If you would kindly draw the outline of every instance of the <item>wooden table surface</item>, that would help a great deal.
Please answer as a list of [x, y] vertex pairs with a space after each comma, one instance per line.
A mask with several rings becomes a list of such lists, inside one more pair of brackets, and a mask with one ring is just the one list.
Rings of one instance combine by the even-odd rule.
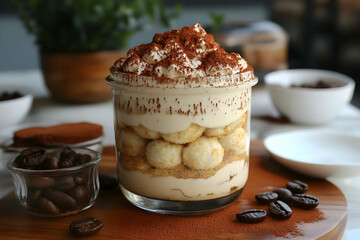
[[[346, 199], [339, 189], [325, 180], [310, 179], [297, 174], [281, 166], [270, 158], [261, 141], [252, 141], [250, 155], [250, 170], [248, 182], [240, 198], [232, 204], [224, 209], [210, 214], [189, 217], [164, 215], [148, 212], [137, 208], [127, 202], [118, 189], [101, 190], [95, 205], [91, 208], [79, 214], [60, 218], [39, 218], [26, 214], [22, 209], [12, 193], [0, 200], [0, 239], [61, 239], [72, 238], [68, 231], [69, 224], [74, 220], [85, 217], [95, 217], [101, 220], [104, 225], [102, 231], [86, 239], [275, 239], [341, 239], [346, 225], [347, 207]], [[293, 216], [287, 220], [277, 220], [268, 216], [263, 222], [255, 224], [245, 224], [234, 221], [235, 213], [250, 208], [258, 208], [267, 209], [267, 207], [256, 203], [253, 197], [258, 193], [271, 190], [278, 187], [284, 187], [287, 182], [294, 179], [299, 179], [309, 183], [308, 193], [317, 196], [320, 200], [320, 204], [316, 209], [310, 210], [293, 209]], [[100, 173], [116, 174], [116, 162], [113, 148], [105, 148], [100, 168]]]

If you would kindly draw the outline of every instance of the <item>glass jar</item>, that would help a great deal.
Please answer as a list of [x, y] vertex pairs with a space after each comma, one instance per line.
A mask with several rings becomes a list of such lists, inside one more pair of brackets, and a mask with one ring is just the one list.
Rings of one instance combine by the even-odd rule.
[[132, 203], [140, 208], [155, 212], [168, 214], [187, 215], [207, 213], [220, 209], [236, 200], [240, 195], [248, 178], [249, 160], [249, 144], [251, 88], [258, 82], [252, 71], [236, 75], [199, 77], [195, 79], [172, 79], [142, 76], [112, 71], [112, 75], [107, 78], [107, 82], [112, 88], [113, 95], [118, 176], [120, 187], [126, 198]]
[[[101, 159], [101, 154], [97, 152], [88, 149], [78, 148], [73, 150], [78, 154], [85, 154], [90, 155], [91, 160], [83, 164], [71, 167], [48, 170], [38, 170], [21, 168], [14, 165], [14, 160], [7, 163], [7, 166], [12, 176], [15, 187], [15, 193], [21, 204], [29, 214], [42, 217], [57, 217], [71, 215], [90, 208], [94, 203], [99, 191], [99, 180], [97, 167]], [[48, 155], [58, 155], [61, 151], [58, 149], [51, 152], [47, 152]]]

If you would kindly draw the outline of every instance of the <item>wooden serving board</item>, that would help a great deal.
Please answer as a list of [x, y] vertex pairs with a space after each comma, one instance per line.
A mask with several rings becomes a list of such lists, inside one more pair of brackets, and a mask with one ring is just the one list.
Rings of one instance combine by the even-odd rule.
[[[326, 181], [306, 178], [287, 169], [272, 160], [264, 148], [261, 141], [251, 141], [251, 148], [250, 171], [248, 181], [243, 193], [237, 201], [222, 210], [210, 214], [195, 216], [177, 216], [163, 215], [149, 212], [136, 208], [125, 199], [117, 188], [105, 190], [101, 190], [95, 205], [91, 208], [79, 214], [60, 218], [39, 218], [26, 214], [20, 206], [12, 193], [0, 200], [0, 239], [61, 239], [72, 238], [68, 231], [69, 224], [74, 220], [85, 217], [95, 217], [103, 221], [103, 229], [98, 233], [86, 239], [276, 239], [341, 239], [346, 225], [347, 203], [343, 194], [337, 187]], [[309, 187], [308, 193], [317, 196], [320, 200], [320, 204], [316, 209], [310, 210], [293, 209], [293, 216], [287, 220], [277, 220], [269, 216], [262, 223], [252, 224], [239, 223], [234, 220], [237, 212], [251, 208], [267, 209], [267, 206], [257, 204], [254, 197], [256, 194], [285, 186], [288, 180], [299, 179], [308, 183]], [[100, 173], [116, 174], [116, 162], [113, 148], [105, 148], [100, 168]]]

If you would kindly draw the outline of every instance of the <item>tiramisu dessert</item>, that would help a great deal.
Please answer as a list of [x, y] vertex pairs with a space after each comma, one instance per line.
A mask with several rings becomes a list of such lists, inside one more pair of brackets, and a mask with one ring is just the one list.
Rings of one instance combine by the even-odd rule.
[[251, 96], [251, 88], [257, 81], [251, 66], [237, 53], [228, 53], [215, 42], [212, 35], [205, 32], [201, 25], [196, 24], [192, 26], [186, 26], [180, 29], [155, 35], [151, 43], [138, 46], [128, 50], [127, 57], [118, 59], [111, 68], [111, 73], [107, 80], [113, 90], [113, 96], [115, 116], [115, 129], [119, 182], [124, 195], [137, 206], [153, 211], [166, 213], [189, 214], [208, 212], [223, 207], [236, 199], [240, 194], [248, 178], [249, 158], [249, 123]]

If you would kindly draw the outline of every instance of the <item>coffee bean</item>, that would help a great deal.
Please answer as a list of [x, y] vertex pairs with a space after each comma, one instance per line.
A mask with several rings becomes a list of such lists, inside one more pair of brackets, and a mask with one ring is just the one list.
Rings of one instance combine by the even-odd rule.
[[62, 168], [68, 168], [74, 166], [74, 163], [76, 159], [77, 155], [78, 154], [74, 151], [70, 149], [66, 149], [60, 153], [60, 158], [59, 167]]
[[28, 206], [32, 207], [36, 206], [37, 202], [40, 197], [42, 193], [43, 192], [39, 189], [29, 189], [27, 194], [27, 198], [26, 201]]
[[290, 199], [291, 204], [295, 207], [303, 209], [312, 209], [318, 206], [319, 204], [319, 199], [312, 195], [308, 194], [294, 194]]
[[266, 218], [267, 214], [268, 213], [264, 210], [260, 209], [250, 209], [237, 214], [236, 215], [236, 219], [238, 222], [249, 223], [257, 223], [262, 221]]
[[77, 175], [73, 177], [73, 180], [76, 185], [80, 185], [85, 183], [85, 179], [86, 179], [85, 177], [80, 175]]
[[59, 158], [62, 158], [66, 156], [66, 154], [70, 152], [71, 151], [73, 150], [69, 147], [65, 147], [57, 154], [59, 154]]
[[118, 178], [115, 176], [107, 174], [99, 174], [99, 178], [100, 186], [101, 189], [108, 189], [113, 188], [118, 186]]
[[82, 154], [78, 153], [75, 160], [74, 159], [74, 164], [75, 166], [83, 164], [87, 162], [91, 161], [91, 156], [88, 154]]
[[88, 154], [84, 154], [76, 153], [74, 150], [68, 149], [63, 150], [61, 153], [55, 152], [47, 156], [45, 153], [45, 149], [36, 147], [28, 148], [22, 151], [16, 158], [14, 162], [14, 166], [22, 168], [38, 170], [45, 170], [63, 168], [67, 168], [85, 163], [91, 161], [91, 156]]
[[60, 160], [65, 160], [65, 159], [69, 160], [73, 162], [76, 158], [77, 154], [76, 152], [70, 149], [67, 149], [63, 151], [60, 154]]
[[95, 218], [90, 217], [82, 219], [78, 220], [77, 220], [71, 223], [69, 227], [69, 231], [73, 234], [77, 236], [88, 236], [96, 233], [100, 231], [103, 225], [101, 221]]
[[278, 188], [274, 190], [273, 191], [273, 192], [278, 194], [278, 199], [285, 202], [288, 202], [291, 196], [292, 196], [292, 192], [288, 189], [284, 188]]
[[30, 185], [36, 188], [46, 188], [51, 187], [55, 185], [55, 181], [54, 179], [50, 177], [40, 176], [33, 176], [29, 181]]
[[91, 161], [91, 156], [88, 154], [77, 154], [76, 158], [76, 162], [77, 161], [81, 164]]
[[301, 180], [293, 180], [295, 181], [288, 182], [286, 186], [293, 194], [300, 194], [305, 193], [308, 189], [308, 184], [305, 183], [300, 181]]
[[15, 158], [14, 165], [15, 167], [24, 168], [25, 168], [25, 159], [20, 155], [19, 155]]
[[76, 200], [67, 194], [61, 191], [52, 189], [48, 189], [44, 192], [44, 196], [48, 199], [54, 203], [59, 207], [64, 210], [72, 210], [76, 208]]
[[78, 161], [76, 159], [73, 163], [73, 166], [77, 166], [82, 164]]
[[60, 209], [52, 202], [48, 199], [44, 197], [42, 197], [38, 199], [37, 206], [38, 208], [46, 213], [53, 215], [56, 215], [60, 213]]
[[66, 191], [72, 188], [76, 185], [72, 176], [61, 176], [63, 177], [58, 177], [56, 183], [55, 188], [62, 191]]
[[34, 168], [40, 165], [44, 160], [46, 156], [45, 153], [45, 149], [41, 148], [33, 147], [35, 148], [28, 148], [22, 151], [19, 156], [15, 159], [16, 164], [17, 164], [21, 167], [26, 168], [30, 168], [28, 169]]
[[74, 162], [72, 160], [68, 159], [61, 159], [59, 162], [59, 168], [68, 168], [74, 166]]
[[42, 164], [42, 169], [48, 170], [53, 169], [58, 169], [59, 167], [59, 159], [57, 157], [53, 156], [47, 156], [44, 160]]
[[274, 217], [278, 219], [287, 219], [291, 217], [292, 213], [292, 211], [290, 207], [285, 203], [279, 200], [270, 203], [268, 207], [269, 213]]
[[71, 197], [75, 199], [77, 203], [84, 203], [88, 202], [90, 196], [89, 195], [88, 189], [83, 185], [79, 185], [75, 187], [68, 191], [68, 193]]
[[271, 202], [276, 201], [278, 198], [278, 194], [274, 192], [265, 192], [263, 193], [257, 194], [255, 197], [258, 203], [263, 204], [267, 204]]

